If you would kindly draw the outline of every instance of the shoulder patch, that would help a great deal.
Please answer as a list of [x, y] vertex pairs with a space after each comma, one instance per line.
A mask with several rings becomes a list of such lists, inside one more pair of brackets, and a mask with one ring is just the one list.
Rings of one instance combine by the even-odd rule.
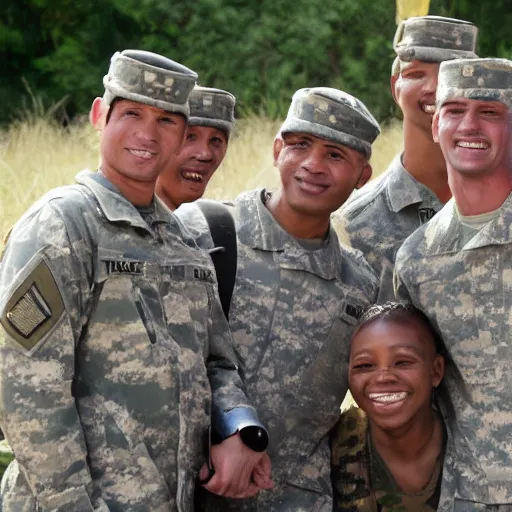
[[0, 322], [10, 338], [27, 352], [31, 351], [55, 325], [64, 311], [64, 304], [59, 289], [47, 264], [43, 259], [18, 287], [8, 301], [0, 318]]

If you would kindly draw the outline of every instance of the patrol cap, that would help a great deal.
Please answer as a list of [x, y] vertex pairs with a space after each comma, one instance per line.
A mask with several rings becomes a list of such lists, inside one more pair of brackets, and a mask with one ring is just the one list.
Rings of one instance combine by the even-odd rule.
[[437, 16], [428, 15], [419, 17], [412, 17], [400, 23], [394, 36], [393, 47], [400, 60], [406, 62], [417, 60], [436, 63], [448, 60], [464, 58], [473, 58], [477, 57], [475, 52], [478, 29], [473, 23], [467, 21]]
[[499, 58], [481, 58], [477, 59], [468, 59], [445, 62], [440, 65], [438, 84], [436, 95], [438, 107], [450, 99], [459, 97], [477, 100], [499, 101], [505, 104], [508, 108], [512, 110], [512, 61]]
[[232, 130], [234, 121], [234, 111], [236, 100], [235, 96], [228, 92], [220, 89], [203, 87], [196, 85], [189, 96], [190, 116], [188, 122], [189, 126], [204, 126], [216, 128], [225, 132], [228, 138]]
[[157, 54], [140, 50], [125, 50], [121, 52], [116, 52], [111, 59], [110, 67], [107, 75], [103, 79], [105, 90], [103, 99], [108, 106], [117, 97], [127, 99], [163, 109], [170, 112], [182, 114], [187, 118], [189, 114], [188, 97], [196, 82], [198, 75], [186, 67], [172, 60]]
[[376, 120], [361, 101], [349, 94], [336, 89], [324, 87], [298, 89], [295, 93], [286, 118], [280, 130], [281, 134], [293, 132], [301, 132], [306, 133], [347, 146], [360, 152], [369, 158], [371, 154], [371, 145], [380, 132], [380, 128]]

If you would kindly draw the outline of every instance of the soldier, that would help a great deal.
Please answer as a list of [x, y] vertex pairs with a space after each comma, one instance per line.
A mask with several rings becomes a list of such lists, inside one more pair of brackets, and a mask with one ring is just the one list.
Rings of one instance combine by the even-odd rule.
[[209, 181], [221, 163], [227, 151], [229, 137], [233, 127], [234, 117], [235, 97], [228, 92], [217, 89], [196, 86], [192, 91], [189, 98], [190, 114], [185, 142], [179, 153], [171, 159], [171, 163], [159, 177], [157, 181], [156, 191], [159, 197], [173, 211], [184, 203], [192, 202], [202, 197]]
[[439, 511], [512, 511], [512, 374], [509, 363], [512, 359], [511, 326], [512, 296], [510, 292], [512, 269], [512, 61], [501, 59], [478, 59], [447, 62], [441, 65], [437, 93], [437, 109], [433, 123], [434, 139], [439, 142], [447, 163], [449, 182], [454, 197], [432, 220], [409, 237], [397, 253], [396, 272], [397, 296], [411, 299], [436, 325], [457, 365], [464, 383], [464, 389], [455, 386], [452, 378], [447, 380], [456, 409], [457, 427], [450, 432], [458, 453], [446, 460], [444, 474], [445, 483]]
[[[105, 95], [94, 101], [90, 117], [101, 132], [101, 169], [96, 173], [85, 171], [77, 175], [77, 184], [53, 190], [30, 208], [12, 230], [0, 266], [0, 423], [17, 458], [9, 467], [2, 482], [3, 511], [78, 511], [113, 510], [192, 511], [193, 484], [203, 461], [202, 438], [209, 424], [211, 384], [217, 423], [224, 424], [223, 414], [243, 413], [246, 425], [259, 425], [244, 395], [227, 326], [215, 290], [215, 275], [210, 261], [196, 246], [189, 234], [154, 194], [155, 181], [171, 156], [181, 148], [188, 114], [187, 97], [198, 75], [164, 56], [130, 49], [114, 55], [108, 74], [104, 77]], [[245, 447], [237, 433], [224, 441], [216, 452], [216, 471], [210, 485], [231, 495], [245, 496], [259, 489], [247, 483], [262, 454]]]
[[400, 24], [394, 39], [394, 47], [397, 57], [393, 65], [391, 81], [391, 92], [403, 115], [404, 151], [394, 159], [382, 177], [367, 186], [347, 202], [338, 214], [342, 240], [362, 251], [380, 280], [378, 303], [393, 299], [392, 275], [396, 252], [405, 239], [416, 229], [431, 218], [451, 196], [447, 181], [446, 166], [442, 153], [432, 138], [431, 123], [435, 108], [435, 93], [440, 62], [451, 59], [475, 57], [477, 29], [473, 24], [463, 21], [435, 16], [413, 17]]
[[[359, 100], [341, 91], [321, 87], [300, 90], [295, 93], [286, 119], [274, 143], [274, 160], [281, 177], [281, 186], [276, 192], [263, 189], [241, 194], [231, 207], [236, 226], [237, 264], [233, 271], [236, 277], [229, 313], [230, 323], [241, 371], [249, 396], [268, 428], [270, 437], [269, 453], [272, 459], [274, 491], [260, 493], [256, 499], [228, 500], [201, 492], [202, 509], [224, 511], [332, 511], [328, 433], [339, 417], [341, 403], [347, 391], [347, 367], [349, 340], [362, 310], [376, 298], [377, 284], [375, 277], [359, 252], [341, 246], [330, 222], [330, 216], [346, 199], [355, 187], [362, 186], [371, 176], [370, 156], [372, 143], [380, 131], [377, 122]], [[203, 246], [210, 249], [214, 246], [205, 218], [197, 203], [182, 206], [175, 212], [187, 223], [199, 230]]]

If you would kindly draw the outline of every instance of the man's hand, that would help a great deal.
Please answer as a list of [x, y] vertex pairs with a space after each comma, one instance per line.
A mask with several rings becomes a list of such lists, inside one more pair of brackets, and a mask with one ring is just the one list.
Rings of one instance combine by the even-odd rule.
[[263, 456], [254, 469], [252, 475], [252, 482], [256, 484], [260, 489], [264, 490], [268, 490], [273, 488], [274, 483], [271, 477], [271, 461], [269, 456], [265, 451]]
[[[247, 447], [242, 441], [238, 432], [219, 444], [212, 446], [211, 451], [212, 463], [216, 474], [203, 486], [210, 492], [233, 498], [246, 498], [254, 496], [262, 489], [270, 489], [273, 485], [270, 476], [271, 466], [269, 456], [264, 452], [256, 452]], [[204, 465], [200, 473], [200, 478], [205, 479], [208, 475], [208, 467]]]

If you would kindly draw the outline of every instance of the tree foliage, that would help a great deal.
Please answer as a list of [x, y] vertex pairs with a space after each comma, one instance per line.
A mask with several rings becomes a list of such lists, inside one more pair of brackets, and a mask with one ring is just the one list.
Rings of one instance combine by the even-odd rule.
[[[366, 103], [379, 120], [391, 116], [393, 105], [388, 83], [393, 54], [391, 43], [395, 28], [395, 5], [389, 0], [278, 0], [176, 0], [171, 3], [165, 0], [5, 0], [0, 24], [0, 60], [2, 67], [0, 78], [0, 121], [7, 121], [35, 95], [48, 105], [67, 97], [66, 108], [68, 116], [86, 113], [94, 96], [102, 95], [102, 78], [115, 51], [127, 48], [139, 48], [162, 53], [190, 67], [200, 74], [200, 84], [228, 89], [237, 96], [239, 115], [255, 110], [274, 117], [285, 115], [292, 93], [300, 87], [323, 85], [340, 88], [356, 95]], [[475, 21], [480, 27], [480, 55], [512, 57], [512, 45], [506, 31], [512, 24], [512, 11], [506, 6], [511, 0], [432, 0], [430, 12]]]

